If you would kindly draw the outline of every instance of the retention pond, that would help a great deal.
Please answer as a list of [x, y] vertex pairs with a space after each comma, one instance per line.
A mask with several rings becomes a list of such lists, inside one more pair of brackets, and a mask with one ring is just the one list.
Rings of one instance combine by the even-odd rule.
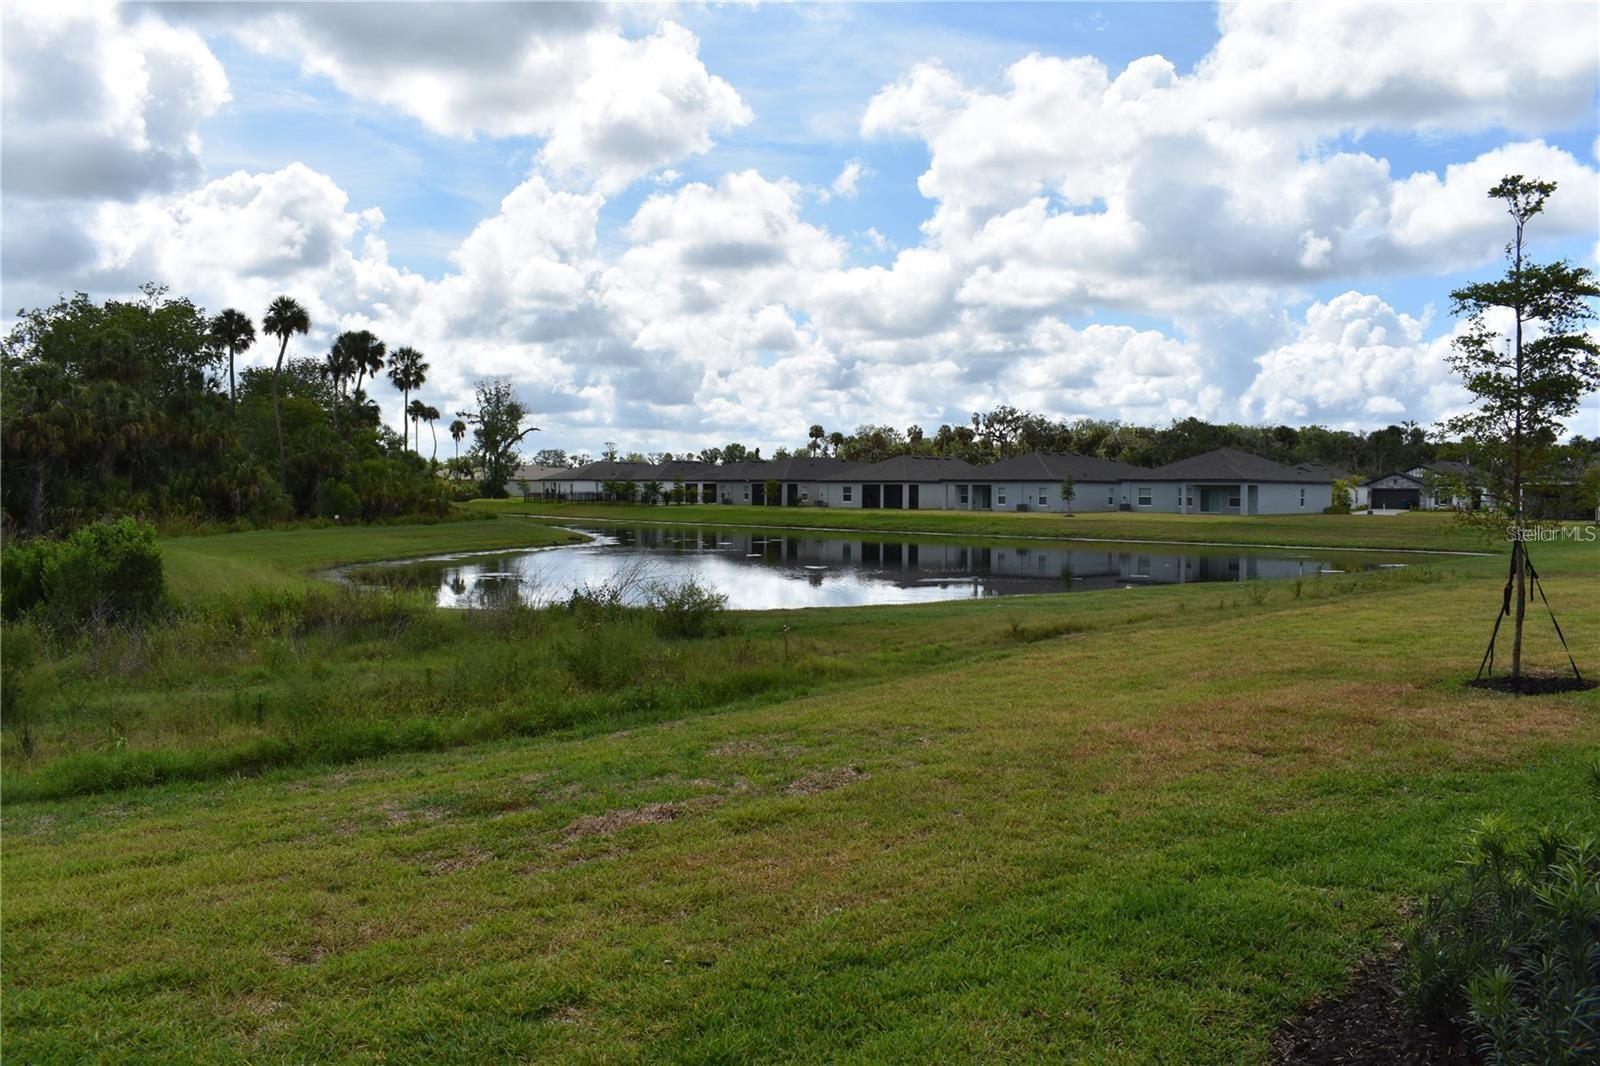
[[894, 604], [1203, 582], [1237, 582], [1321, 576], [1407, 565], [1405, 554], [1295, 549], [1280, 550], [1071, 541], [1009, 542], [936, 537], [828, 534], [703, 526], [562, 524], [590, 538], [584, 543], [550, 548], [436, 557], [344, 568], [339, 574], [351, 582], [433, 590], [440, 607], [486, 607], [513, 599], [536, 604], [565, 600], [578, 588], [616, 587], [627, 601], [640, 602], [656, 584], [677, 585], [691, 579], [728, 596], [728, 607], [742, 610]]

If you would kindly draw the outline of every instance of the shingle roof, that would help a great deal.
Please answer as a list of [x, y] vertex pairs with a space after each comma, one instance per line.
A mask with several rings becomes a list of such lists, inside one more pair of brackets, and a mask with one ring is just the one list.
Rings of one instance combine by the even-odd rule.
[[853, 468], [822, 478], [826, 481], [934, 482], [953, 479], [971, 474], [975, 468], [961, 459], [924, 456], [897, 456], [881, 462]]
[[1302, 469], [1289, 466], [1235, 449], [1221, 448], [1204, 454], [1177, 461], [1144, 473], [1136, 473], [1132, 479], [1155, 481], [1183, 481], [1328, 483], [1332, 480], [1326, 471]]
[[1120, 461], [1067, 453], [1032, 452], [977, 468], [970, 477], [976, 481], [1026, 481], [1061, 482], [1070, 476], [1074, 481], [1097, 482], [1115, 482], [1144, 475], [1145, 470]]

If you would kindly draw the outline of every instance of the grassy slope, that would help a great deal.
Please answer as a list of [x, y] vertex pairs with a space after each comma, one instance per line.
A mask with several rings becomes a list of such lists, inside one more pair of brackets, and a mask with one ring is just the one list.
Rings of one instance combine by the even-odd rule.
[[400, 558], [446, 552], [483, 550], [563, 543], [578, 539], [561, 531], [538, 527], [526, 522], [476, 520], [433, 524], [336, 527], [313, 529], [269, 530], [201, 536], [164, 538], [160, 543], [169, 586], [179, 596], [200, 595], [225, 591], [248, 585], [283, 586], [302, 585], [308, 572], [341, 564]]
[[644, 519], [667, 522], [804, 527], [846, 527], [863, 530], [969, 534], [990, 537], [1024, 536], [1250, 544], [1457, 551], [1500, 550], [1505, 546], [1459, 524], [1451, 514], [1419, 512], [1394, 516], [1342, 515], [1233, 516], [1149, 514], [1110, 512], [1068, 516], [1040, 513], [854, 510], [810, 508], [769, 508], [711, 505], [649, 507], [611, 504], [550, 504], [517, 500], [477, 500], [467, 506], [484, 512], [554, 518]]
[[[30, 1062], [100, 1046], [149, 1057], [659, 1057], [688, 1059], [1085, 1057], [1107, 1061], [1260, 1059], [1272, 1025], [1311, 995], [1328, 991], [1398, 923], [1401, 903], [1441, 878], [1468, 818], [1495, 807], [1538, 816], [1572, 812], [1583, 758], [1600, 742], [1600, 693], [1516, 700], [1463, 689], [1498, 592], [1490, 560], [1464, 561], [1444, 579], [1335, 600], [1268, 601], [1207, 610], [1193, 589], [1138, 592], [1162, 616], [1136, 629], [1116, 625], [790, 702], [600, 734], [555, 736], [270, 779], [185, 786], [6, 809], [5, 1014], [9, 1053]], [[1592, 545], [1562, 545], [1539, 554], [1581, 662], [1600, 660], [1600, 585]], [[923, 636], [932, 641], [963, 626], [954, 615]], [[1535, 619], [1542, 662], [1559, 655]]]

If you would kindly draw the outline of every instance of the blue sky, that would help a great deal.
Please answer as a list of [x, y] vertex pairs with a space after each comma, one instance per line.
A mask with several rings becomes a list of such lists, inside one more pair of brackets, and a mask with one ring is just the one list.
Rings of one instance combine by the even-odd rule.
[[[1443, 370], [1449, 289], [1492, 270], [1504, 229], [1480, 196], [1495, 168], [1537, 170], [1564, 186], [1533, 232], [1537, 253], [1593, 263], [1596, 245], [1595, 8], [1479, 6], [1127, 4], [787, 5], [553, 8], [407, 5], [7, 9], [6, 289], [13, 305], [76, 287], [109, 296], [153, 275], [214, 307], [303, 290], [318, 319], [308, 349], [360, 325], [426, 348], [434, 365], [431, 402], [461, 405], [482, 376], [509, 376], [574, 451], [616, 438], [639, 448], [688, 448], [717, 438], [791, 444], [811, 421], [936, 425], [992, 403], [1150, 423], [1183, 416], [1369, 427], [1406, 417], [1429, 423], [1463, 402]], [[26, 106], [33, 93], [72, 101], [83, 115], [70, 131]], [[833, 187], [853, 160], [858, 180]]]

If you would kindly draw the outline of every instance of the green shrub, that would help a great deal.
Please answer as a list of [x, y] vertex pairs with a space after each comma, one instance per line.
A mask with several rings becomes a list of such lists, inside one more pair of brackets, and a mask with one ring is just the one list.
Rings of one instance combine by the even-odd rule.
[[700, 638], [714, 631], [719, 633], [725, 631], [725, 627], [714, 627], [713, 623], [725, 612], [728, 597], [702, 584], [693, 577], [674, 585], [655, 583], [648, 589], [646, 602], [654, 628], [659, 635], [668, 638]]
[[1519, 832], [1501, 818], [1491, 816], [1476, 830], [1460, 876], [1441, 894], [1429, 900], [1422, 917], [1408, 938], [1404, 958], [1404, 991], [1417, 1022], [1447, 1038], [1469, 1040], [1489, 1063], [1572, 1063], [1600, 1061], [1600, 855], [1593, 816], [1586, 825], [1551, 828], [1532, 834]]
[[362, 516], [362, 504], [360, 498], [350, 486], [338, 479], [325, 479], [318, 485], [317, 498], [317, 513], [319, 517], [344, 521], [359, 521]]
[[77, 629], [92, 622], [137, 621], [153, 613], [163, 600], [164, 585], [162, 563], [153, 525], [125, 517], [117, 521], [83, 526], [62, 542], [41, 541], [6, 548], [3, 567], [4, 615], [9, 620], [36, 609], [54, 626]]

